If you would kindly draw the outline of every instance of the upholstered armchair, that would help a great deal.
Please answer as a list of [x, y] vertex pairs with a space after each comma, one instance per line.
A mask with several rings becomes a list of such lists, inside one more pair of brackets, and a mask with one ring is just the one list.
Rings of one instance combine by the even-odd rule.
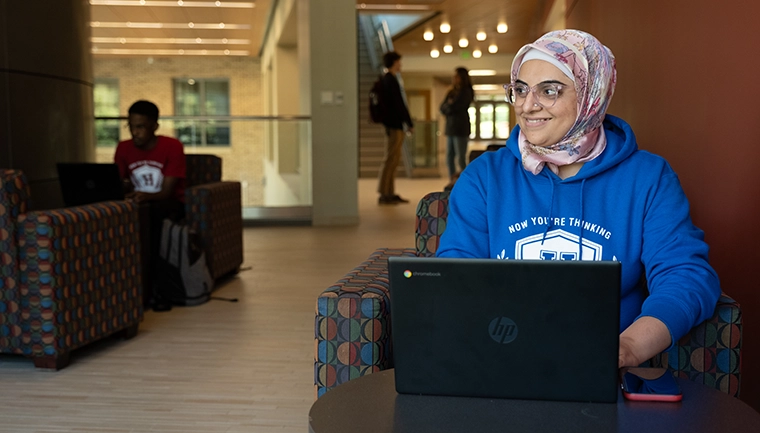
[[0, 169], [0, 353], [19, 354], [32, 358], [37, 368], [60, 369], [68, 364], [71, 351], [112, 334], [130, 338], [136, 334], [143, 316], [138, 211], [133, 203], [122, 201], [103, 202], [85, 206], [33, 211], [29, 210], [30, 188], [24, 175], [20, 170]]
[[[440, 237], [446, 230], [449, 192], [435, 192], [425, 196], [418, 204], [415, 235], [416, 249], [379, 249], [364, 262], [320, 294], [316, 304], [315, 331], [315, 395], [319, 397], [333, 387], [354, 378], [393, 367], [392, 358], [387, 258], [394, 255], [419, 256], [434, 256], [439, 244]], [[679, 377], [706, 384], [735, 397], [739, 396], [741, 373], [742, 318], [739, 304], [724, 293], [719, 300], [713, 317], [693, 329], [670, 350], [649, 361], [653, 366], [668, 367]]]
[[225, 275], [236, 273], [243, 261], [241, 186], [240, 182], [232, 181], [222, 181], [222, 159], [213, 155], [187, 154], [186, 159], [186, 221], [199, 236], [202, 247], [205, 252], [210, 273], [215, 280]]

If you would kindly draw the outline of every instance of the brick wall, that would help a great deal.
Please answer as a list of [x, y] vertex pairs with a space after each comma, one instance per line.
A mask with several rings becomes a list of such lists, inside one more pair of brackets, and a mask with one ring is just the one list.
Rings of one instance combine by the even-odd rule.
[[[159, 108], [162, 115], [174, 115], [173, 79], [178, 78], [228, 78], [230, 88], [230, 115], [235, 116], [248, 116], [263, 115], [262, 88], [259, 59], [251, 57], [168, 57], [161, 58], [94, 58], [94, 78], [118, 78], [120, 92], [120, 111], [125, 116], [129, 107], [135, 100], [144, 99], [154, 102]], [[262, 121], [249, 120], [231, 122], [231, 147], [204, 147], [186, 146], [186, 153], [213, 153], [223, 159], [223, 179], [228, 180], [239, 180], [243, 184], [243, 207], [263, 206], [264, 200], [263, 188], [264, 134], [266, 123]], [[112, 162], [114, 147], [98, 147], [97, 152], [97, 162]], [[174, 132], [170, 122], [163, 122], [159, 119], [160, 126], [157, 134], [173, 136]], [[121, 131], [122, 140], [130, 137], [128, 130], [124, 127]]]

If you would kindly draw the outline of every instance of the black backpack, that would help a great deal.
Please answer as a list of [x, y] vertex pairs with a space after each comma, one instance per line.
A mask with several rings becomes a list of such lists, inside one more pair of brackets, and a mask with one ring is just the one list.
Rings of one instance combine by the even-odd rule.
[[383, 84], [383, 76], [380, 76], [374, 83], [369, 94], [369, 107], [370, 119], [372, 123], [383, 123], [385, 110], [385, 104], [383, 100], [383, 95], [384, 91]]

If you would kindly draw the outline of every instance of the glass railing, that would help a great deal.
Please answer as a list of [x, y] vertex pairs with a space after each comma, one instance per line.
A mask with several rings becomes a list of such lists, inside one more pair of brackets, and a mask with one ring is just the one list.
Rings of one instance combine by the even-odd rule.
[[[311, 169], [311, 116], [164, 116], [159, 119], [159, 128], [155, 134], [175, 137], [182, 141], [188, 154], [213, 154], [222, 158], [222, 179], [241, 181], [243, 214], [246, 220], [310, 220], [312, 200]], [[124, 117], [95, 117], [97, 143], [96, 152], [98, 162], [112, 162], [117, 141], [131, 138]]]
[[410, 162], [412, 170], [417, 169], [437, 169], [438, 165], [438, 149], [437, 142], [441, 133], [438, 129], [438, 121], [423, 121], [415, 120], [414, 125], [414, 133], [407, 137], [405, 144], [407, 151], [407, 157]]

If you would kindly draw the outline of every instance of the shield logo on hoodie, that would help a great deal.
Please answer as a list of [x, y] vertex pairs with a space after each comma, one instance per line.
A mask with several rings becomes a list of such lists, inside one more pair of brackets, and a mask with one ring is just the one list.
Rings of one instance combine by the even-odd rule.
[[560, 229], [547, 232], [545, 237], [543, 233], [530, 236], [517, 241], [515, 248], [515, 259], [552, 260], [579, 260], [598, 261], [602, 260], [602, 245], [596, 243], [584, 238], [582, 241], [578, 235], [572, 234]]

